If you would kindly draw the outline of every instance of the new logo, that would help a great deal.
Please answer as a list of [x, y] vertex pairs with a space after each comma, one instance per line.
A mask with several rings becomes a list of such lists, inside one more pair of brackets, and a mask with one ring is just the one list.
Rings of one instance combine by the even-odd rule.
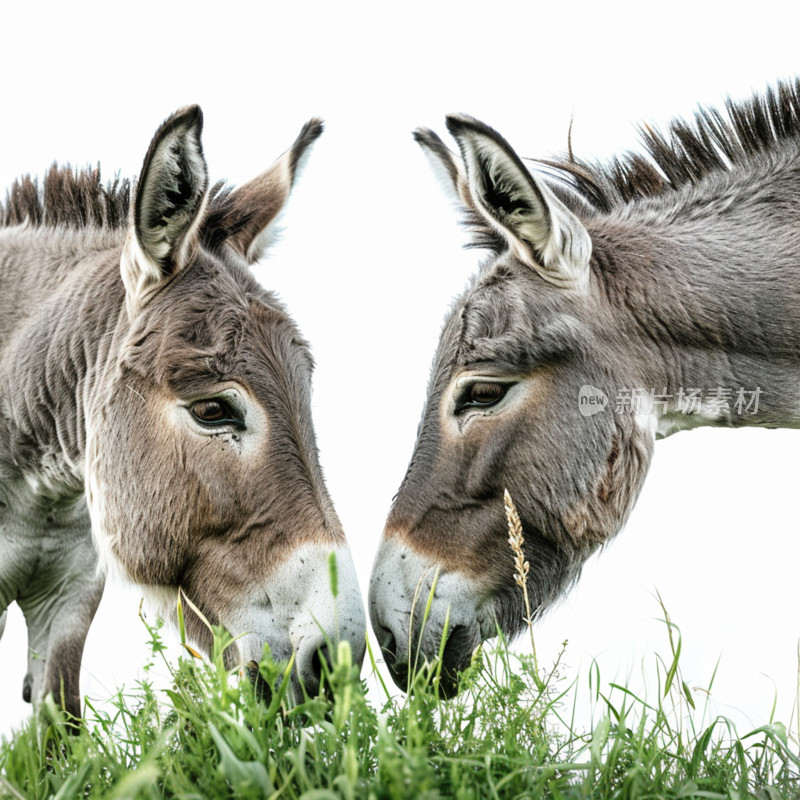
[[608, 396], [601, 390], [591, 385], [587, 384], [580, 388], [578, 397], [579, 411], [584, 416], [591, 416], [602, 411], [608, 406], [609, 402]]

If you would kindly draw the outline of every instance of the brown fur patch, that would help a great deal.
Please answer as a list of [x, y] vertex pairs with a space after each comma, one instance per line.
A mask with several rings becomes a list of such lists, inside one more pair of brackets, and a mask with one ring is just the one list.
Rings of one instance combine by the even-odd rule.
[[614, 435], [612, 442], [612, 446], [607, 458], [607, 470], [605, 475], [600, 482], [597, 493], [600, 501], [604, 503], [608, 501], [614, 490], [615, 484], [615, 466], [620, 454], [619, 435]]
[[606, 460], [606, 468], [598, 480], [594, 491], [587, 494], [580, 505], [563, 514], [564, 529], [576, 545], [596, 544], [601, 545], [613, 538], [624, 523], [632, 509], [647, 472], [652, 455], [653, 439], [635, 427], [631, 432], [618, 429], [613, 438]]

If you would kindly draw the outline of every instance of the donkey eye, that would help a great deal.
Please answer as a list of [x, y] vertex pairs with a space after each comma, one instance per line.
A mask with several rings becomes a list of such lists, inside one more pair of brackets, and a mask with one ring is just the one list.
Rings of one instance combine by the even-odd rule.
[[475, 405], [492, 405], [502, 399], [506, 392], [506, 386], [496, 383], [475, 383], [470, 387], [469, 394], [469, 402]]
[[242, 425], [242, 421], [240, 417], [225, 400], [217, 398], [196, 401], [191, 407], [191, 412], [195, 419], [204, 425], [211, 426], [230, 424]]
[[470, 407], [487, 407], [492, 406], [501, 401], [508, 391], [509, 385], [493, 382], [482, 382], [478, 381], [468, 386], [457, 404], [456, 411], [457, 412]]

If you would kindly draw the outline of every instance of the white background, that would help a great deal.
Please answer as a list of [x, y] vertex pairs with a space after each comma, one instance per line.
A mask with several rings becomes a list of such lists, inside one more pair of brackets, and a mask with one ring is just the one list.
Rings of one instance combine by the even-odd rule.
[[[23, 4], [2, 11], [0, 45], [3, 69], [0, 187], [26, 171], [40, 175], [53, 160], [81, 165], [100, 161], [106, 174], [135, 175], [156, 125], [179, 105], [198, 101], [205, 111], [205, 149], [212, 177], [242, 183], [270, 164], [288, 146], [307, 117], [321, 115], [327, 126], [285, 215], [285, 236], [256, 274], [283, 297], [313, 347], [316, 363], [314, 410], [323, 467], [351, 543], [364, 591], [382, 525], [411, 453], [431, 360], [446, 307], [465, 284], [480, 255], [459, 250], [464, 237], [409, 132], [421, 124], [444, 132], [444, 113], [463, 110], [489, 122], [525, 156], [545, 156], [564, 150], [571, 116], [576, 154], [605, 157], [637, 145], [636, 124], [690, 114], [697, 104], [720, 104], [726, 95], [740, 98], [798, 70], [800, 7], [795, 2], [724, 3], [515, 2], [284, 3]], [[778, 717], [788, 723], [797, 687], [800, 604], [796, 587], [800, 556], [800, 434], [796, 432], [699, 430], [661, 442], [638, 506], [618, 540], [587, 565], [582, 582], [537, 629], [541, 662], [550, 664], [567, 638], [566, 676], [581, 675], [580, 714], [585, 720], [590, 659], [597, 656], [603, 680], [639, 682], [642, 668], [654, 673], [654, 650], [669, 655], [656, 589], [683, 633], [683, 672], [688, 685], [706, 687], [719, 658], [711, 711], [733, 715], [743, 729], [766, 721], [777, 692]], [[109, 586], [87, 646], [81, 688], [100, 703], [121, 683], [131, 684], [146, 656], [136, 591]], [[6, 733], [30, 712], [20, 699], [25, 663], [23, 620], [14, 606], [0, 649], [0, 732]]]

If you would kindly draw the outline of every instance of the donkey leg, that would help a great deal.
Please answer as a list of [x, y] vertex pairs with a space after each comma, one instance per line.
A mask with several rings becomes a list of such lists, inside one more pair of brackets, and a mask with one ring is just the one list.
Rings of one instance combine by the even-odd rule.
[[81, 712], [79, 677], [82, 654], [89, 628], [102, 596], [104, 580], [97, 573], [96, 566], [97, 558], [91, 540], [76, 541], [60, 562], [58, 579], [37, 581], [37, 588], [18, 598], [18, 602], [25, 616], [28, 632], [28, 670], [23, 689], [23, 697], [38, 707], [45, 696], [51, 694], [57, 705], [71, 717], [80, 718]]
[[82, 655], [88, 631], [102, 595], [102, 580], [95, 580], [79, 587], [70, 587], [70, 591], [57, 597], [48, 597], [33, 605], [28, 605], [24, 608], [28, 629], [28, 669], [23, 688], [23, 697], [37, 708], [46, 695], [52, 695], [54, 702], [70, 717], [81, 718], [81, 703], [79, 677]]

